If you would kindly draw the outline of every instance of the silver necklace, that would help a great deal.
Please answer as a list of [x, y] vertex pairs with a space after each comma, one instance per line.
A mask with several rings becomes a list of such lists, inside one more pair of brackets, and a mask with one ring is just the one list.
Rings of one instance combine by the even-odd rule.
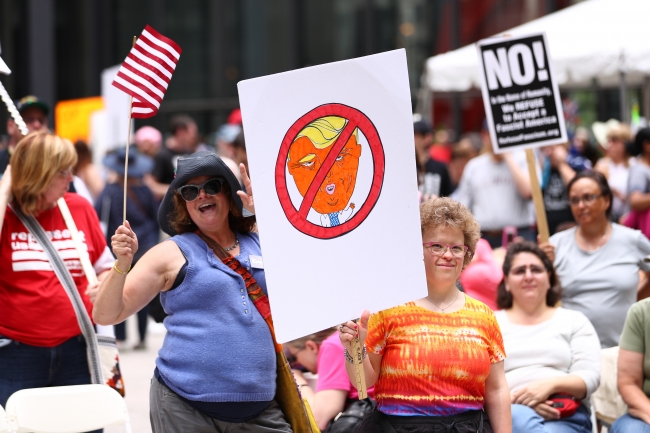
[[230, 251], [235, 249], [239, 244], [239, 240], [236, 234], [235, 235], [236, 239], [234, 245], [230, 247], [225, 248], [225, 251], [229, 252]]
[[[592, 252], [597, 251], [605, 245], [605, 242], [595, 248], [594, 248], [590, 245], [588, 245], [585, 241], [585, 245], [588, 247], [588, 251]], [[604, 233], [601, 239], [604, 241], [606, 237], [609, 230], [610, 225], [608, 224]], [[582, 235], [584, 241], [585, 240], [586, 242], [584, 235]]]
[[455, 303], [460, 294], [460, 291], [457, 291], [457, 294], [454, 300], [449, 304], [445, 307], [443, 308], [438, 305], [432, 301], [429, 297], [430, 296], [425, 297], [427, 300], [439, 309], [444, 313], [447, 308], [448, 308]]

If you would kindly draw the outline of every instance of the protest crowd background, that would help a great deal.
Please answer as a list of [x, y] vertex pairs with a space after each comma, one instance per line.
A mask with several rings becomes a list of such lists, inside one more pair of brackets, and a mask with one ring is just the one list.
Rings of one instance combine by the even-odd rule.
[[[13, 72], [0, 77], [30, 131], [49, 131], [73, 142], [78, 161], [69, 175], [70, 189], [93, 206], [108, 248], [122, 220], [122, 198], [126, 195], [126, 216], [140, 243], [132, 267], [146, 252], [168, 238], [158, 219], [158, 209], [177, 173], [178, 160], [205, 150], [217, 154], [244, 188], [240, 164], [248, 169], [247, 149], [236, 85], [239, 80], [406, 47], [413, 111], [414, 170], [421, 204], [446, 196], [466, 207], [481, 228], [474, 254], [455, 283], [459, 290], [494, 311], [505, 349], [505, 377], [511, 393], [513, 431], [557, 432], [578, 431], [650, 432], [650, 300], [650, 249], [650, 70], [641, 83], [600, 85], [595, 78], [588, 88], [560, 88], [568, 143], [535, 149], [536, 166], [551, 237], [549, 242], [540, 242], [524, 151], [494, 153], [480, 91], [475, 86], [464, 92], [431, 90], [424, 74], [427, 59], [538, 18], [598, 0], [505, 1], [391, 0], [313, 2], [232, 0], [176, 2], [120, 1], [66, 2], [50, 0], [0, 1], [0, 56]], [[134, 121], [127, 186], [124, 190], [125, 137], [114, 137], [108, 122], [113, 122], [115, 102], [108, 102], [104, 71], [118, 66], [131, 46], [131, 38], [148, 23], [178, 43], [184, 51], [158, 116]], [[347, 375], [339, 328], [333, 327], [284, 344], [284, 352], [292, 364], [297, 383], [308, 402], [322, 431], [357, 399], [357, 391]], [[131, 394], [145, 401], [162, 339], [164, 312], [158, 297], [115, 328], [133, 425], [150, 432], [148, 405], [128, 395], [128, 386], [144, 388]], [[23, 134], [5, 110], [0, 115], [0, 170], [3, 174]], [[563, 419], [550, 398], [559, 395], [578, 403], [575, 412]], [[10, 359], [2, 354], [11, 341], [3, 335], [2, 305], [0, 301], [0, 369]], [[130, 362], [138, 366], [140, 381], [129, 384]], [[0, 377], [0, 406], [7, 404], [6, 381]], [[0, 280], [0, 299], [12, 297]], [[539, 285], [534, 299], [529, 279]], [[111, 272], [113, 257], [101, 270]]]

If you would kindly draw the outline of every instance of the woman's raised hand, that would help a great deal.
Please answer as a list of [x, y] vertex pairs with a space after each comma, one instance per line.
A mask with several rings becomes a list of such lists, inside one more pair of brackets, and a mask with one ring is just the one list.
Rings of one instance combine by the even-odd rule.
[[132, 264], [134, 256], [138, 249], [138, 242], [137, 237], [131, 229], [129, 222], [125, 221], [124, 225], [120, 225], [111, 239], [112, 250], [117, 260], [117, 268], [125, 272], [126, 272]]
[[255, 215], [255, 211], [253, 197], [253, 193], [251, 181], [248, 175], [245, 166], [241, 162], [239, 166], [241, 175], [246, 191], [237, 191], [237, 193], [241, 199], [244, 207], [246, 209], [254, 215]]
[[551, 262], [554, 262], [555, 258], [555, 247], [549, 242], [541, 242], [541, 238], [539, 234], [537, 238], [538, 241], [538, 245], [543, 252], [544, 252]]
[[339, 338], [344, 347], [349, 350], [351, 349], [351, 342], [358, 336], [360, 344], [364, 344], [368, 329], [368, 322], [370, 314], [368, 310], [365, 310], [362, 314], [359, 322], [349, 321], [339, 325]]

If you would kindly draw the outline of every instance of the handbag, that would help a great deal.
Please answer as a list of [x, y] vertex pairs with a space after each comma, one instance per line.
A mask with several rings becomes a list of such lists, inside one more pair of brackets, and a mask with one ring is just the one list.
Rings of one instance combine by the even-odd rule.
[[281, 345], [276, 340], [270, 308], [269, 300], [250, 272], [245, 269], [237, 259], [229, 254], [216, 242], [198, 230], [197, 234], [223, 263], [242, 277], [245, 283], [249, 297], [269, 327], [276, 354], [277, 373], [276, 378], [276, 392], [275, 399], [281, 408], [286, 420], [291, 426], [293, 431], [297, 433], [321, 433], [307, 401], [303, 399]]
[[356, 400], [351, 404], [344, 411], [339, 413], [329, 424], [323, 433], [352, 433], [357, 432], [365, 415], [373, 411], [376, 406], [376, 402], [369, 397], [361, 400]]
[[564, 393], [559, 393], [551, 395], [548, 399], [553, 402], [551, 406], [560, 412], [560, 418], [565, 418], [574, 415], [577, 410], [582, 404], [582, 402], [576, 398], [568, 394]]
[[[98, 335], [88, 314], [75, 283], [69, 271], [42, 227], [33, 216], [28, 216], [10, 205], [11, 208], [28, 230], [43, 248], [55, 273], [59, 279], [71, 302], [80, 328], [86, 342], [88, 362], [92, 384], [105, 384], [112, 387], [121, 395], [125, 396], [124, 383], [119, 364], [119, 356], [114, 336]], [[57, 203], [60, 209], [79, 255], [81, 263], [89, 283], [97, 282], [96, 275], [89, 258], [86, 250], [81, 247], [80, 237], [65, 201], [61, 198]]]

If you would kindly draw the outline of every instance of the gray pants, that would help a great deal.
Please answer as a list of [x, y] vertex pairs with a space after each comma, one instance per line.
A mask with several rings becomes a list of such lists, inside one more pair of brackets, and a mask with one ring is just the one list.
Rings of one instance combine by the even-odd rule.
[[187, 432], [204, 433], [233, 433], [237, 432], [248, 433], [292, 433], [291, 426], [285, 421], [284, 416], [278, 404], [273, 400], [267, 409], [254, 419], [241, 423], [233, 423], [216, 420], [206, 416], [193, 408], [167, 387], [154, 378], [151, 382], [150, 395], [150, 419], [153, 433], [183, 433]]

